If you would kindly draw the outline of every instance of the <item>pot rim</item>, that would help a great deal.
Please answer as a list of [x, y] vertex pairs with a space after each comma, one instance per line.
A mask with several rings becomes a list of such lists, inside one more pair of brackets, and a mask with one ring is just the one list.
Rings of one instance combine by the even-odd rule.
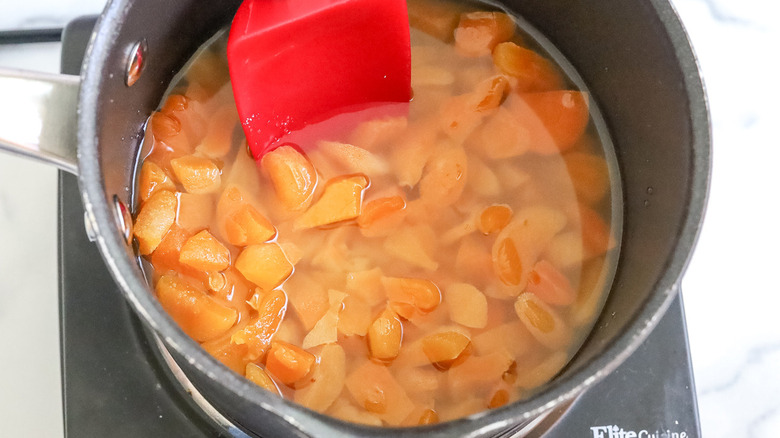
[[497, 409], [485, 411], [464, 418], [425, 427], [399, 428], [379, 428], [352, 424], [314, 412], [294, 403], [274, 396], [234, 373], [221, 364], [184, 333], [160, 306], [128, 251], [127, 243], [118, 230], [114, 214], [113, 200], [107, 195], [100, 166], [96, 120], [86, 108], [98, 108], [101, 97], [97, 90], [104, 74], [104, 66], [118, 39], [118, 31], [130, 9], [130, 0], [117, 0], [109, 3], [97, 23], [88, 48], [81, 74], [82, 84], [79, 97], [78, 138], [79, 183], [85, 210], [85, 217], [96, 229], [96, 243], [112, 276], [135, 311], [165, 342], [199, 371], [230, 389], [243, 402], [261, 407], [288, 421], [298, 436], [312, 436], [320, 427], [361, 435], [384, 436], [404, 436], [422, 433], [432, 436], [474, 436], [498, 431], [527, 420], [573, 398], [602, 379], [633, 353], [657, 324], [679, 291], [679, 281], [691, 257], [703, 219], [708, 193], [711, 162], [711, 131], [707, 99], [697, 60], [677, 13], [667, 0], [653, 0], [649, 2], [666, 31], [684, 78], [684, 87], [688, 99], [691, 122], [690, 181], [687, 207], [677, 233], [676, 245], [662, 276], [656, 283], [650, 296], [625, 330], [593, 360], [564, 378], [555, 379], [534, 397]]

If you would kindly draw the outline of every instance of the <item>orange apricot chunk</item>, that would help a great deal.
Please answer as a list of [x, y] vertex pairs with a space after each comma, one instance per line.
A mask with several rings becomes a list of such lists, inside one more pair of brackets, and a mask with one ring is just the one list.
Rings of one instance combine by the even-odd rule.
[[261, 214], [250, 204], [244, 204], [236, 209], [233, 213], [224, 218], [224, 224], [225, 234], [229, 243], [238, 246], [244, 246], [263, 243], [272, 239], [276, 236], [277, 232], [274, 226], [266, 217]]
[[431, 334], [422, 339], [422, 350], [430, 362], [438, 367], [447, 368], [466, 351], [471, 342], [469, 337], [462, 333], [450, 330]]
[[515, 33], [515, 24], [511, 17], [504, 13], [491, 11], [475, 11], [461, 14], [458, 26], [454, 31], [455, 48], [462, 54], [475, 57], [489, 55], [497, 44], [509, 40]]
[[246, 358], [247, 352], [247, 346], [235, 344], [230, 341], [230, 335], [226, 335], [216, 339], [202, 343], [201, 345], [207, 352], [224, 365], [238, 374], [244, 374], [246, 371], [246, 366], [250, 361]]
[[236, 323], [238, 316], [237, 311], [219, 303], [192, 284], [174, 274], [165, 274], [159, 279], [155, 289], [161, 305], [188, 335], [200, 342], [206, 341], [222, 335]]
[[319, 354], [319, 360], [311, 375], [311, 384], [296, 390], [294, 396], [294, 401], [318, 412], [323, 412], [331, 406], [342, 391], [346, 376], [346, 355], [341, 345], [337, 344], [328, 344], [323, 346]]
[[389, 306], [401, 316], [407, 319], [411, 319], [414, 315], [427, 313], [435, 309], [441, 303], [441, 294], [440, 290], [436, 284], [430, 280], [419, 278], [408, 278], [382, 277], [382, 284], [386, 291], [389, 302]]
[[528, 128], [530, 139], [530, 150], [539, 154], [555, 154], [566, 151], [576, 145], [578, 141], [585, 131], [589, 122], [589, 96], [586, 92], [563, 90], [531, 93], [525, 93], [515, 99], [509, 100], [509, 109], [514, 112], [519, 122]]
[[406, 202], [403, 196], [397, 195], [374, 199], [366, 203], [362, 209], [361, 213], [357, 220], [358, 225], [362, 228], [370, 228], [386, 221], [389, 217], [396, 216], [406, 208]]
[[573, 186], [578, 198], [583, 202], [592, 206], [598, 204], [606, 195], [609, 191], [610, 181], [608, 167], [604, 158], [590, 153], [578, 152], [572, 151], [564, 155], [564, 161], [566, 164]]
[[264, 293], [257, 306], [258, 316], [253, 319], [244, 327], [231, 335], [231, 342], [235, 344], [247, 346], [247, 352], [246, 357], [252, 361], [262, 357], [267, 351], [271, 344], [271, 339], [278, 330], [286, 312], [287, 306], [287, 297], [284, 291], [278, 289]]
[[346, 380], [347, 389], [359, 406], [374, 414], [390, 425], [399, 425], [414, 410], [414, 404], [407, 394], [394, 377], [386, 366], [370, 361], [366, 361], [349, 375]]
[[512, 215], [512, 209], [508, 205], [502, 204], [494, 204], [484, 209], [480, 214], [478, 224], [477, 224], [480, 231], [484, 234], [492, 234], [501, 231], [511, 221]]
[[281, 392], [271, 377], [266, 372], [263, 368], [253, 363], [247, 363], [245, 370], [245, 374], [246, 378], [264, 389], [270, 392], [281, 396]]
[[181, 248], [179, 260], [182, 264], [204, 271], [221, 271], [230, 266], [230, 251], [207, 230], [203, 230], [188, 239]]
[[215, 162], [208, 158], [190, 155], [172, 159], [170, 163], [176, 177], [187, 192], [198, 194], [211, 193], [219, 189], [221, 182], [221, 171]]
[[266, 359], [266, 369], [273, 375], [286, 385], [292, 385], [307, 375], [316, 361], [316, 357], [312, 354], [299, 347], [285, 342], [277, 341], [272, 343]]
[[139, 244], [139, 253], [142, 255], [147, 255], [153, 252], [162, 240], [175, 221], [178, 205], [178, 201], [174, 193], [167, 191], [158, 191], [143, 203], [134, 223], [133, 232]]
[[157, 165], [150, 161], [144, 161], [140, 172], [139, 181], [139, 198], [143, 203], [157, 191], [162, 190], [175, 191], [175, 185], [171, 179], [165, 171]]
[[506, 405], [509, 401], [509, 395], [508, 391], [504, 389], [499, 389], [501, 390], [496, 391], [488, 403], [488, 408], [493, 409]]
[[471, 284], [463, 283], [454, 283], [447, 286], [445, 290], [445, 299], [451, 320], [466, 327], [475, 328], [483, 328], [487, 325], [488, 319], [488, 306], [486, 297], [481, 291]]
[[205, 132], [206, 128], [206, 124], [204, 120], [204, 116], [198, 102], [182, 94], [172, 94], [166, 100], [160, 112], [179, 121], [181, 125], [182, 136], [187, 138], [189, 151], [199, 143]]
[[261, 161], [261, 165], [269, 177], [279, 200], [286, 209], [293, 211], [298, 211], [306, 209], [312, 200], [317, 181], [317, 175], [314, 167], [307, 157], [291, 146], [282, 146], [265, 154]]
[[[186, 241], [193, 235], [178, 225], [174, 224], [151, 255], [149, 259], [157, 272], [162, 272], [169, 270], [186, 271], [186, 267], [182, 266], [179, 260], [181, 249]], [[190, 274], [190, 272], [182, 272], [186, 274]]]
[[536, 52], [520, 46], [512, 42], [502, 42], [493, 48], [493, 61], [500, 71], [517, 79], [515, 91], [541, 91], [558, 90], [564, 87], [564, 80], [555, 68], [554, 64]]
[[321, 197], [307, 210], [295, 220], [294, 225], [295, 229], [305, 229], [318, 227], [357, 218], [361, 214], [363, 193], [369, 184], [369, 180], [363, 175], [353, 175], [333, 179], [328, 182]]
[[435, 410], [431, 409], [426, 409], [421, 415], [418, 421], [418, 425], [423, 425], [434, 424], [439, 422], [439, 417]]
[[535, 264], [529, 276], [526, 291], [534, 294], [546, 303], [556, 305], [569, 305], [575, 301], [577, 294], [567, 277], [560, 272], [553, 264], [548, 261], [543, 259]]
[[595, 211], [589, 207], [581, 204], [579, 213], [582, 230], [583, 248], [583, 256], [585, 260], [602, 255], [615, 248], [617, 244], [616, 240], [611, 231], [610, 227], [604, 219]]
[[195, 194], [183, 192], [179, 192], [177, 195], [179, 201], [179, 205], [176, 222], [178, 225], [192, 233], [208, 228], [212, 221], [214, 208], [214, 197], [210, 194]]
[[156, 143], [160, 142], [165, 144], [173, 156], [179, 156], [191, 153], [192, 147], [190, 141], [182, 127], [182, 125], [178, 118], [170, 114], [163, 112], [154, 112], [149, 120], [149, 126], [153, 137]]
[[535, 295], [528, 292], [524, 292], [518, 296], [515, 306], [515, 312], [534, 338], [542, 344], [553, 350], [563, 348], [571, 341], [571, 332], [564, 321], [554, 310]]
[[494, 264], [496, 272], [503, 283], [509, 285], [520, 285], [523, 278], [524, 270], [523, 262], [518, 252], [517, 247], [512, 239], [508, 238], [504, 238], [497, 242], [494, 252]]
[[235, 267], [244, 277], [264, 290], [268, 291], [277, 287], [293, 273], [293, 266], [289, 261], [280, 246], [276, 243], [262, 243], [248, 246], [238, 256], [235, 263]]
[[403, 334], [403, 330], [401, 322], [395, 313], [390, 309], [385, 309], [371, 324], [367, 331], [367, 339], [370, 352], [372, 357], [381, 361], [389, 361], [397, 357], [400, 352]]

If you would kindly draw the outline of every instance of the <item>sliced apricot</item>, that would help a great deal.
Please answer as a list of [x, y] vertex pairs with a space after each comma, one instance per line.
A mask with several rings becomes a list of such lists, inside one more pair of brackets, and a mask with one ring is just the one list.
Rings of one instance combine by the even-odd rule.
[[294, 345], [279, 341], [276, 341], [272, 343], [266, 359], [266, 369], [283, 383], [287, 385], [292, 385], [307, 375], [311, 370], [316, 361], [316, 357], [303, 349]]
[[435, 309], [441, 303], [441, 294], [440, 290], [436, 284], [428, 279], [416, 278], [382, 277], [382, 283], [386, 291], [390, 306], [400, 315], [409, 320], [418, 313], [427, 313]]
[[275, 288], [291, 275], [293, 271], [293, 266], [286, 257], [280, 246], [276, 243], [263, 243], [247, 246], [238, 256], [235, 263], [235, 267], [245, 278], [267, 291]]
[[427, 336], [422, 339], [422, 350], [430, 362], [435, 365], [444, 368], [448, 368], [450, 364], [465, 352], [471, 341], [469, 337], [462, 333], [457, 331], [442, 331], [444, 332], [435, 333]]
[[372, 357], [381, 361], [389, 361], [397, 357], [401, 348], [403, 333], [403, 328], [401, 322], [395, 312], [389, 309], [385, 309], [371, 324], [368, 328], [367, 333], [367, 339], [370, 352]]
[[262, 388], [270, 392], [281, 396], [281, 392], [271, 377], [266, 372], [263, 368], [253, 363], [247, 363], [245, 370], [245, 377]]
[[480, 56], [489, 55], [497, 44], [509, 40], [515, 33], [515, 24], [512, 18], [505, 13], [490, 11], [475, 11], [461, 14], [458, 26], [454, 31], [455, 47], [459, 52], [468, 56]]
[[207, 294], [190, 283], [174, 274], [166, 274], [159, 279], [155, 289], [161, 305], [186, 333], [194, 339], [201, 342], [215, 338], [229, 330], [237, 321], [238, 314], [236, 310], [223, 305], [212, 299]]
[[502, 42], [493, 48], [493, 61], [500, 71], [517, 79], [515, 87], [516, 91], [541, 91], [558, 90], [564, 87], [564, 79], [555, 67], [553, 63], [534, 51], [520, 46], [512, 42]]
[[526, 292], [519, 295], [515, 304], [515, 311], [520, 319], [532, 335], [542, 344], [553, 350], [565, 347], [571, 341], [571, 331], [557, 312], [532, 293]]
[[204, 271], [221, 271], [230, 266], [230, 253], [228, 249], [212, 235], [207, 230], [203, 230], [188, 239], [181, 248], [179, 261], [184, 264], [196, 269]]
[[579, 199], [583, 202], [592, 206], [598, 204], [606, 195], [609, 191], [610, 181], [608, 167], [604, 158], [595, 154], [579, 152], [571, 152], [564, 155], [564, 160], [575, 191]]
[[276, 229], [266, 217], [261, 214], [250, 204], [243, 204], [224, 219], [224, 224], [225, 234], [229, 243], [238, 246], [244, 246], [263, 243], [273, 239], [276, 235]]
[[257, 307], [258, 316], [253, 319], [244, 327], [240, 330], [236, 331], [231, 337], [231, 343], [242, 345], [247, 345], [247, 358], [253, 361], [264, 356], [271, 344], [271, 339], [278, 330], [286, 312], [287, 306], [287, 298], [285, 293], [281, 290], [277, 289], [264, 293]]
[[133, 232], [139, 244], [139, 253], [142, 255], [147, 255], [153, 252], [162, 240], [175, 221], [178, 204], [176, 196], [171, 191], [158, 191], [153, 195], [142, 205], [134, 223]]
[[346, 380], [347, 389], [359, 406], [377, 416], [390, 425], [398, 425], [414, 410], [414, 404], [409, 397], [390, 372], [386, 366], [367, 361], [349, 375]]
[[494, 204], [484, 209], [480, 214], [478, 223], [478, 227], [483, 234], [492, 234], [501, 231], [511, 221], [512, 215], [512, 211], [511, 207], [505, 204]]
[[393, 217], [403, 217], [399, 213], [403, 212], [406, 207], [406, 202], [403, 196], [395, 195], [371, 200], [365, 204], [357, 221], [358, 225], [362, 228], [371, 228], [375, 226], [382, 226], [384, 229], [387, 221]]
[[295, 229], [305, 229], [318, 227], [357, 218], [362, 210], [363, 191], [369, 186], [369, 181], [364, 175], [353, 175], [332, 179], [325, 187], [322, 196], [305, 212], [295, 220], [294, 225]]
[[150, 161], [144, 161], [140, 172], [138, 196], [143, 203], [158, 190], [166, 190], [175, 192], [175, 185], [166, 172], [159, 166]]
[[179, 205], [176, 222], [178, 225], [192, 233], [208, 228], [212, 221], [214, 209], [214, 195], [207, 194], [177, 193]]
[[458, 24], [460, 17], [461, 6], [454, 6], [452, 3], [439, 0], [421, 0], [407, 3], [410, 27], [420, 30], [445, 42], [452, 41], [455, 28]]
[[307, 157], [291, 146], [282, 146], [265, 154], [261, 161], [261, 165], [269, 177], [279, 200], [286, 209], [293, 211], [300, 211], [306, 209], [311, 202], [317, 182], [317, 175], [314, 167]]
[[203, 342], [201, 345], [207, 352], [224, 365], [238, 374], [243, 375], [246, 371], [246, 367], [249, 361], [246, 357], [247, 353], [247, 346], [235, 344], [230, 341], [230, 336], [229, 334], [210, 341]]
[[554, 154], [565, 151], [573, 147], [584, 133], [589, 122], [589, 97], [587, 93], [578, 91], [559, 90], [545, 92], [525, 93], [508, 100], [509, 104], [508, 108], [514, 113], [520, 123], [528, 129], [530, 138], [530, 150], [540, 154]]
[[206, 193], [212, 193], [219, 189], [221, 182], [221, 170], [214, 161], [208, 158], [189, 155], [170, 160], [170, 164], [176, 177], [187, 192], [199, 194]]

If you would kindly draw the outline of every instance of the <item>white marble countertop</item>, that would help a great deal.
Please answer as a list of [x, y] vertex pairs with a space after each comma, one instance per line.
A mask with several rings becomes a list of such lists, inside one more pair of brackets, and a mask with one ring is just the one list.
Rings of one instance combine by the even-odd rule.
[[[780, 9], [774, 1], [758, 0], [673, 0], [698, 54], [709, 97], [713, 128], [714, 156], [712, 182], [708, 211], [697, 250], [682, 283], [703, 436], [709, 438], [728, 437], [772, 438], [780, 436], [780, 284], [774, 276], [780, 257], [780, 209], [773, 197], [780, 186], [780, 142], [778, 132], [780, 89], [774, 85], [780, 64], [776, 46], [780, 40]], [[56, 171], [45, 166], [0, 153], [0, 385], [0, 435], [54, 437], [63, 435], [60, 388], [56, 244]], [[61, 26], [74, 17], [100, 11], [105, 0], [31, 0], [16, 3], [5, 0], [0, 3], [0, 29]], [[21, 47], [0, 47], [0, 66], [57, 72], [59, 47], [55, 43]]]

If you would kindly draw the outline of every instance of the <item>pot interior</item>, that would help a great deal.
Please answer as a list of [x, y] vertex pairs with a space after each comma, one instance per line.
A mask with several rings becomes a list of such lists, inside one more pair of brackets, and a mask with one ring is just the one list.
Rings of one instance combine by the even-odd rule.
[[[677, 17], [667, 1], [630, 1], [570, 2], [562, 0], [505, 1], [505, 6], [519, 14], [553, 43], [577, 70], [599, 106], [614, 144], [622, 179], [623, 203], [623, 236], [618, 269], [610, 295], [591, 335], [567, 368], [536, 397], [497, 410], [426, 429], [426, 435], [446, 436], [470, 430], [482, 435], [537, 414], [572, 397], [618, 365], [643, 340], [671, 302], [694, 243], [703, 212], [709, 168], [709, 126], [703, 92], [694, 57]], [[250, 429], [301, 434], [301, 429], [332, 427], [357, 434], [390, 435], [394, 431], [362, 428], [317, 415], [264, 393], [225, 369], [184, 334], [163, 311], [150, 291], [133, 251], [118, 231], [113, 198], [132, 206], [131, 188], [146, 117], [157, 107], [171, 79], [194, 51], [230, 19], [240, 2], [164, 2], [119, 0], [110, 3], [100, 20], [83, 69], [79, 125], [80, 183], [89, 219], [93, 221], [99, 234], [97, 243], [114, 276], [136, 311], [162, 338], [194, 383], [225, 415]], [[139, 80], [131, 86], [126, 85], [127, 58], [137, 43], [143, 41], [146, 47], [145, 64]]]

